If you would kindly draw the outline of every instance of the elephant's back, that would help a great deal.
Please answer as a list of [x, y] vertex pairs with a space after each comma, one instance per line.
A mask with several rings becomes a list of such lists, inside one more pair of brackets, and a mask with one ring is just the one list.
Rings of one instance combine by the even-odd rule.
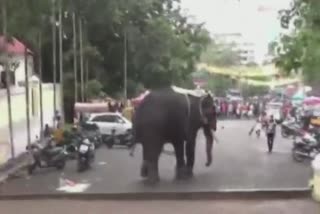
[[143, 131], [147, 129], [153, 130], [157, 130], [165, 132], [164, 135], [167, 135], [168, 130], [173, 130], [178, 131], [179, 128], [185, 123], [184, 119], [187, 119], [188, 109], [188, 102], [185, 95], [175, 93], [171, 88], [164, 88], [166, 89], [156, 90], [149, 93], [144, 99], [141, 103], [136, 110], [134, 121], [134, 125], [138, 132]]

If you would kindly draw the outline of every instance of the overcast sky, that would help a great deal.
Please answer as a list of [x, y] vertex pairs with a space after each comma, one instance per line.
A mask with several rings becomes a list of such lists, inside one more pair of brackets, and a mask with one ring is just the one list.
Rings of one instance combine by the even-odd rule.
[[290, 4], [291, 0], [181, 0], [182, 5], [190, 14], [195, 16], [196, 20], [207, 23], [206, 24], [207, 29], [212, 33], [229, 33], [240, 32], [249, 40], [256, 43], [258, 55], [261, 55], [265, 53], [269, 42], [273, 40], [281, 31], [281, 29], [278, 17], [278, 11], [281, 9], [288, 8]]

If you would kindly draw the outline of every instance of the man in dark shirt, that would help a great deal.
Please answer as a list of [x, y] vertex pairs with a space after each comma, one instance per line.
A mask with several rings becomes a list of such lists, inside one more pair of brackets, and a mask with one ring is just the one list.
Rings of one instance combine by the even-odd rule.
[[273, 115], [271, 115], [269, 120], [267, 121], [266, 126], [267, 141], [268, 149], [269, 153], [272, 153], [274, 141], [276, 130], [276, 121], [274, 119]]

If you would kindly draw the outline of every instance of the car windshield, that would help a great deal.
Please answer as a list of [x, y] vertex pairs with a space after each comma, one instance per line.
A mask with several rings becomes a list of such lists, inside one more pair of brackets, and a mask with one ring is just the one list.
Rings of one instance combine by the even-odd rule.
[[92, 120], [90, 121], [95, 122], [100, 122], [111, 123], [115, 123], [121, 121], [121, 117], [120, 119], [119, 116], [115, 115], [99, 115], [97, 116], [93, 116]]

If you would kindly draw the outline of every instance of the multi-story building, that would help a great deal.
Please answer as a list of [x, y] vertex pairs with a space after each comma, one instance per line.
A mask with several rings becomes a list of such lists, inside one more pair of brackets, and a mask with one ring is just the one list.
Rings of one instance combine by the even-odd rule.
[[239, 54], [241, 64], [246, 65], [252, 63], [256, 63], [257, 59], [256, 61], [255, 45], [254, 43], [246, 40], [241, 33], [226, 33], [222, 34], [214, 34], [214, 40], [218, 42], [224, 44], [230, 44], [230, 47]]

